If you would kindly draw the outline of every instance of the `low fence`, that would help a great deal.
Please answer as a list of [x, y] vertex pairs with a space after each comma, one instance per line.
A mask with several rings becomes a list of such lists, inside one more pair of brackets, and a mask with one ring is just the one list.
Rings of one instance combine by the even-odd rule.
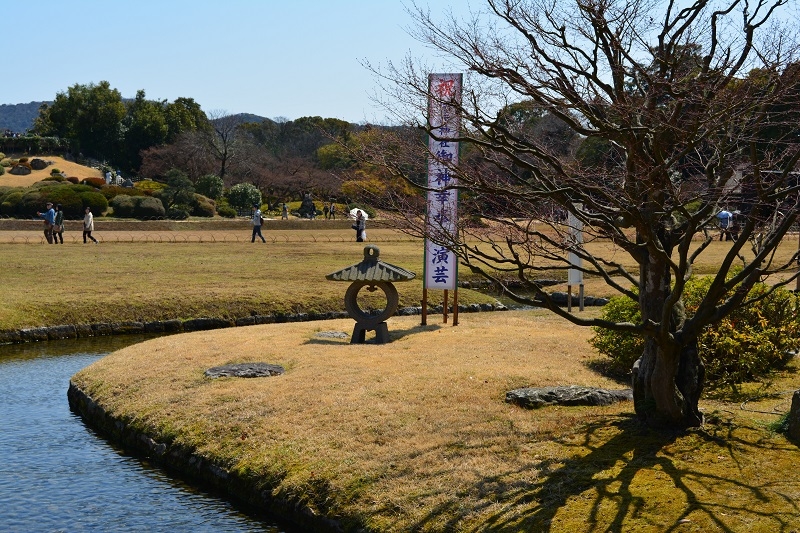
[[[195, 232], [187, 231], [161, 232], [95, 231], [92, 235], [101, 243], [210, 243], [250, 243], [252, 237], [249, 232]], [[265, 230], [263, 234], [267, 243], [275, 244], [292, 243], [340, 243], [355, 242], [354, 233], [349, 231], [338, 234], [323, 233], [319, 235], [309, 231], [299, 232], [285, 232], [273, 233]], [[0, 243], [11, 244], [47, 244], [43, 232], [32, 232], [0, 231]], [[364, 243], [409, 242], [418, 240], [399, 232], [376, 232]], [[83, 244], [82, 231], [65, 231], [63, 234], [64, 244]]]

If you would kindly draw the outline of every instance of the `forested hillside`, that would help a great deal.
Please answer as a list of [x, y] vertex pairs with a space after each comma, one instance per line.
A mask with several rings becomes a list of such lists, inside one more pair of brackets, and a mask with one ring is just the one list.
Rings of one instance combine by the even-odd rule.
[[7, 130], [17, 133], [23, 133], [32, 128], [35, 119], [39, 113], [39, 108], [44, 102], [32, 102], [24, 104], [0, 104], [0, 132]]

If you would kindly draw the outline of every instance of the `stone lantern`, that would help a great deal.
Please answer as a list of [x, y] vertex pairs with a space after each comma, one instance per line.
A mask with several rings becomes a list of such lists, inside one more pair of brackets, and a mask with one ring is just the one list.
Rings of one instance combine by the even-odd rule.
[[[347, 281], [352, 282], [346, 292], [344, 300], [347, 312], [356, 322], [350, 343], [364, 343], [366, 332], [372, 330], [376, 331], [376, 343], [389, 343], [388, 327], [385, 321], [396, 312], [399, 301], [398, 293], [393, 283], [414, 279], [416, 274], [399, 267], [383, 262], [379, 260], [379, 248], [374, 245], [367, 245], [364, 249], [364, 259], [359, 263], [327, 275], [326, 279], [334, 281]], [[378, 314], [369, 313], [361, 309], [357, 300], [358, 293], [365, 287], [371, 292], [379, 289], [383, 291], [387, 300], [386, 307]]]

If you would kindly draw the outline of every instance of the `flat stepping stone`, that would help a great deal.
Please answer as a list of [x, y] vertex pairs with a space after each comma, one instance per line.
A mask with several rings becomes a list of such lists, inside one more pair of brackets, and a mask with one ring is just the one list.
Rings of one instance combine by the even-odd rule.
[[633, 399], [632, 389], [610, 390], [599, 388], [576, 386], [569, 386], [565, 387], [522, 388], [510, 391], [506, 393], [505, 401], [526, 408], [538, 408], [550, 405], [562, 405], [575, 406], [579, 405], [598, 406], [609, 405], [623, 401], [628, 401]]
[[242, 377], [246, 378], [259, 377], [268, 377], [283, 374], [285, 370], [283, 366], [259, 362], [254, 363], [245, 363], [225, 365], [211, 368], [205, 371], [205, 376], [212, 378], [227, 377]]
[[322, 331], [315, 334], [315, 337], [322, 338], [328, 338], [345, 339], [349, 337], [348, 333], [337, 331]]

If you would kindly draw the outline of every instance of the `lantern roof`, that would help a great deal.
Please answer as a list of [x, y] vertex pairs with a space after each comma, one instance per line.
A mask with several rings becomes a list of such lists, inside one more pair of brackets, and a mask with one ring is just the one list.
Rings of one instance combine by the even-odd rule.
[[364, 247], [364, 258], [361, 262], [332, 273], [327, 275], [326, 279], [334, 281], [346, 281], [350, 282], [357, 281], [393, 282], [408, 281], [415, 278], [415, 273], [394, 265], [389, 264], [379, 260], [379, 248], [375, 245], [370, 244]]

